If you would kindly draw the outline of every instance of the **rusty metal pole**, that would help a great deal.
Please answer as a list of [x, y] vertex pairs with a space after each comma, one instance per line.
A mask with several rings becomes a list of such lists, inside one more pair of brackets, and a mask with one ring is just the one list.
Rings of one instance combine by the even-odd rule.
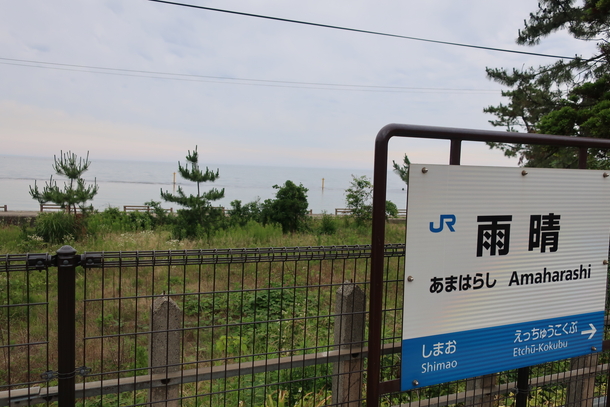
[[387, 168], [389, 135], [383, 128], [379, 133], [375, 142], [375, 151], [373, 185], [374, 184], [371, 254], [371, 272], [369, 292], [370, 299], [369, 306], [369, 339], [368, 346], [369, 352], [367, 384], [367, 407], [379, 407], [380, 383], [380, 373], [382, 329], [383, 286], [385, 223], [385, 205], [387, 185]]
[[588, 148], [586, 147], [580, 147], [579, 150], [579, 169], [585, 169], [587, 168]]
[[450, 160], [449, 164], [452, 165], [460, 165], [461, 157], [461, 144], [462, 140], [457, 138], [455, 139], [451, 139], [450, 150]]
[[80, 256], [76, 256], [76, 250], [70, 246], [63, 246], [57, 252], [58, 282], [58, 306], [57, 310], [58, 324], [58, 402], [60, 407], [73, 407], [75, 404], [75, 337], [76, 333], [75, 322], [75, 269], [80, 260]]

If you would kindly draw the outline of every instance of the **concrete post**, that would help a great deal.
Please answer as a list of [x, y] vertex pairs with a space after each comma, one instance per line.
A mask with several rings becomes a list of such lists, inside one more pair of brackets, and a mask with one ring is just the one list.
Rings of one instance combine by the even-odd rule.
[[[177, 304], [167, 296], [164, 295], [154, 300], [152, 307], [150, 319], [151, 332], [149, 346], [149, 366], [151, 369], [151, 374], [166, 374], [180, 370], [181, 343], [180, 332], [182, 313]], [[154, 388], [149, 390], [149, 401], [151, 405], [155, 404], [159, 407], [161, 402], [166, 407], [179, 407], [179, 385], [169, 385], [165, 387]]]
[[[568, 385], [566, 406], [575, 407], [592, 407], [594, 403], [595, 373], [580, 375], [570, 380]], [[593, 354], [577, 357], [571, 359], [571, 370], [574, 370], [593, 367], [597, 365], [599, 355], [597, 353]]]
[[338, 289], [335, 307], [336, 314], [334, 326], [334, 339], [337, 349], [350, 351], [354, 349], [349, 360], [341, 361], [334, 364], [333, 370], [332, 399], [333, 405], [348, 407], [361, 407], [363, 383], [362, 377], [363, 369], [363, 360], [358, 350], [363, 346], [365, 321], [365, 294], [359, 286], [347, 281]]

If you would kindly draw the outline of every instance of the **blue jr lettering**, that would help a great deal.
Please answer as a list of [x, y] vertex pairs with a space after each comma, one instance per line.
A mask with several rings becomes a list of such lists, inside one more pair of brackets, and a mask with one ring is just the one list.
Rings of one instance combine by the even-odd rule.
[[429, 227], [431, 232], [436, 233], [440, 233], [444, 228], [445, 224], [451, 232], [455, 232], [454, 226], [456, 222], [456, 216], [452, 214], [441, 214], [439, 222], [440, 226], [435, 228], [434, 222], [430, 222]]

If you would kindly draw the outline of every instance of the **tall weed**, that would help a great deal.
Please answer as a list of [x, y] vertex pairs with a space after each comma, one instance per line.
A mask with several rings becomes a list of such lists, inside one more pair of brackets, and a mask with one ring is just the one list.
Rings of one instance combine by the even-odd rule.
[[281, 226], [274, 224], [270, 224], [264, 225], [255, 221], [249, 221], [243, 226], [237, 226], [217, 231], [210, 242], [217, 247], [242, 247], [265, 246], [272, 245], [275, 243], [284, 246], [281, 242], [284, 236]]
[[85, 231], [85, 226], [83, 220], [82, 215], [78, 216], [69, 214], [65, 212], [57, 212], [55, 213], [43, 213], [38, 216], [35, 223], [35, 234], [43, 239], [46, 243], [59, 244], [75, 240], [83, 235]]
[[336, 233], [338, 228], [338, 222], [335, 217], [330, 215], [325, 212], [323, 212], [322, 216], [319, 223], [317, 230], [319, 234], [332, 235]]
[[21, 243], [24, 237], [24, 233], [22, 229], [18, 226], [14, 225], [5, 225], [0, 227], [0, 252], [7, 253], [29, 252], [29, 250], [22, 250], [20, 243]]
[[[94, 213], [81, 220], [76, 229], [67, 227], [56, 219], [64, 220], [65, 214], [61, 213], [40, 214], [35, 227], [0, 226], [0, 253], [51, 252], [66, 244], [72, 245], [79, 251], [146, 250], [177, 250], [223, 248], [280, 247], [341, 245], [359, 245], [371, 243], [371, 226], [358, 224], [347, 216], [339, 218], [329, 215], [313, 218], [311, 230], [307, 232], [284, 234], [281, 227], [275, 224], [263, 225], [252, 220], [243, 226], [235, 226], [219, 230], [209, 238], [176, 240], [171, 237], [170, 227], [165, 225], [149, 228], [141, 223], [134, 224], [127, 214], [114, 208], [100, 213]], [[386, 223], [386, 243], [405, 243], [405, 223]], [[70, 226], [71, 219], [65, 221]]]

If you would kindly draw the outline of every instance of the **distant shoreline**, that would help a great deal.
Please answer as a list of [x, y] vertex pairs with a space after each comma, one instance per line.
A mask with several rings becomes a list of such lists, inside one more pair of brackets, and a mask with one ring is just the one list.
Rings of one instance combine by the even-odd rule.
[[[55, 213], [53, 212], [27, 211], [16, 210], [16, 211], [9, 210], [5, 212], [5, 211], [0, 210], [0, 218], [4, 218], [5, 223], [10, 224], [22, 222], [25, 219], [32, 219], [37, 217], [41, 213]], [[400, 218], [394, 218], [388, 219], [388, 223], [395, 223], [406, 222], [404, 217], [398, 217]], [[311, 216], [315, 218], [319, 218], [322, 217], [322, 213], [317, 214], [313, 213]], [[330, 214], [328, 215], [341, 217], [346, 215], [340, 215]], [[11, 222], [6, 219], [13, 219], [18, 222]]]

